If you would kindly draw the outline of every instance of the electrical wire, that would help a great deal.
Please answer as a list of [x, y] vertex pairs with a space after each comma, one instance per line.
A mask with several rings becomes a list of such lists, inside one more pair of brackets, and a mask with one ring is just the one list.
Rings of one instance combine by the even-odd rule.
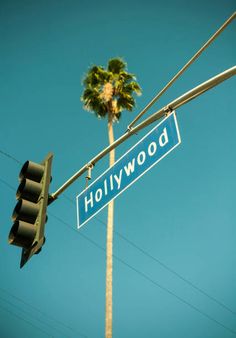
[[11, 185], [2, 179], [0, 177], [0, 181], [5, 185], [12, 190], [16, 191], [15, 190], [15, 188]]
[[[179, 296], [169, 289], [163, 286], [147, 275], [141, 271], [137, 269], [117, 256], [113, 254], [113, 257], [124, 265], [128, 267], [142, 277], [150, 282], [157, 287], [161, 289], [170, 295], [174, 297], [183, 303], [188, 306], [219, 326], [220, 326], [231, 333], [235, 335], [236, 335], [236, 331], [227, 326], [219, 321], [213, 317], [204, 312], [181, 297]], [[51, 213], [49, 214], [61, 223], [65, 225], [73, 231], [77, 233], [77, 234], [85, 239], [101, 250], [106, 253], [106, 249], [94, 241], [92, 240], [87, 236], [80, 232], [69, 224], [59, 217]]]
[[[87, 338], [87, 336], [67, 325], [53, 317], [47, 314], [40, 310], [36, 307], [26, 302], [22, 299], [21, 298], [14, 295], [8, 291], [0, 287], [0, 290], [5, 293], [9, 295], [22, 303], [26, 305], [32, 309], [36, 311], [45, 317], [59, 324], [65, 328], [70, 330], [71, 331], [75, 334], [79, 334], [82, 337]], [[15, 188], [9, 184], [4, 180], [0, 178], [0, 181], [12, 190], [15, 191]], [[47, 322], [43, 322], [44, 324], [52, 327], [56, 330], [58, 330], [58, 329], [51, 325], [46, 323]], [[10, 304], [10, 302], [0, 297], [0, 299], [1, 299]], [[18, 307], [21, 311], [26, 312], [21, 308]], [[38, 320], [37, 318], [34, 319]], [[42, 322], [41, 320], [38, 321]], [[1, 308], [1, 304], [0, 306]]]
[[[45, 317], [49, 318], [49, 319], [54, 321], [63, 326], [64, 326], [64, 328], [68, 329], [73, 332], [73, 333], [78, 334], [83, 337], [87, 337], [69, 326], [46, 314], [37, 308], [29, 304], [20, 298], [1, 288], [0, 289], [1, 291], [9, 295], [22, 303], [35, 310], [39, 313]], [[0, 153], [6, 157], [9, 158], [15, 162], [20, 165], [22, 165], [22, 162], [21, 162], [17, 159], [8, 153], [2, 150], [0, 150]], [[9, 188], [14, 191], [15, 191], [15, 188], [7, 182], [4, 180], [0, 178], [0, 181]], [[49, 324], [47, 324], [44, 322], [45, 325], [49, 325], [50, 326], [56, 330], [58, 330], [58, 329]], [[5, 302], [11, 303], [10, 302], [5, 300]], [[25, 310], [21, 309], [19, 310], [23, 311]]]
[[[160, 265], [165, 269], [171, 273], [176, 276], [190, 286], [208, 298], [213, 301], [224, 309], [230, 312], [231, 314], [236, 315], [236, 312], [234, 311], [226, 305], [218, 300], [214, 297], [210, 295], [205, 291], [187, 279], [164, 263], [159, 259], [155, 257], [143, 249], [123, 235], [119, 232], [115, 230], [114, 229], [114, 233], [139, 251], [144, 255]], [[106, 226], [106, 223], [99, 219], [95, 216], [95, 217], [99, 222], [105, 226]]]
[[[151, 278], [141, 271], [124, 261], [124, 260], [113, 254], [113, 257], [120, 262], [128, 267], [135, 272], [140, 275], [151, 283], [177, 299], [204, 316], [216, 324], [235, 335], [236, 335], [236, 331], [235, 331], [206, 313], [199, 309], [195, 306], [181, 297], [177, 295], [172, 291], [156, 282], [155, 280]], [[61, 223], [65, 225], [98, 248], [104, 252], [106, 252], [105, 248], [104, 248], [88, 237], [72, 227], [71, 226], [71, 225], [60, 218], [50, 213], [50, 215], [56, 219]], [[15, 189], [8, 184], [8, 183], [1, 179], [1, 181], [5, 183], [6, 185], [12, 189]], [[69, 200], [71, 199], [67, 197], [68, 201]], [[33, 325], [32, 322], [31, 325]]]
[[17, 163], [17, 164], [22, 165], [22, 164], [19, 160], [7, 153], [1, 150], [0, 149], [0, 153], [6, 157], [10, 158], [12, 160]]
[[4, 302], [13, 307], [15, 307], [13, 308], [22, 312], [20, 313], [24, 313], [27, 316], [32, 318], [32, 319], [37, 321], [45, 326], [46, 326], [50, 329], [52, 329], [58, 331], [59, 333], [64, 335], [65, 333], [60, 330], [56, 328], [52, 325], [34, 316], [22, 308], [18, 306], [17, 305], [12, 303], [11, 301], [7, 300], [0, 296], [0, 300], [4, 301]]
[[[0, 288], [0, 289], [2, 292], [7, 294], [14, 298], [18, 301], [35, 311], [46, 318], [58, 324], [66, 329], [71, 331], [73, 334], [80, 335], [81, 337], [88, 338], [85, 335], [68, 325], [60, 321], [54, 317], [46, 313], [34, 306], [28, 303], [22, 299], [6, 290], [2, 288]], [[55, 329], [57, 330], [56, 327]]]
[[[66, 329], [71, 331], [74, 334], [79, 335], [82, 337], [87, 338], [87, 336], [69, 326], [52, 316], [47, 314], [36, 307], [28, 303], [19, 297], [0, 287], [0, 291], [11, 296], [13, 298], [30, 308], [46, 318], [62, 326]], [[49, 326], [54, 329], [58, 331], [63, 332], [54, 326], [43, 321], [39, 320], [41, 322], [45, 325]], [[11, 302], [0, 297], [0, 299], [1, 299], [6, 302], [13, 306], [15, 306], [16, 305], [11, 303]], [[28, 311], [23, 310], [22, 308], [18, 307], [18, 309], [26, 313]], [[34, 319], [38, 320], [36, 317]]]
[[[196, 285], [192, 282], [187, 279], [159, 259], [155, 257], [139, 246], [116, 230], [114, 230], [114, 233], [122, 239], [128, 243], [143, 254], [144, 255], [160, 265], [165, 269], [177, 277], [196, 290], [205, 296], [209, 299], [213, 301], [221, 307], [229, 312], [234, 315], [236, 315], [236, 312], [234, 311], [229, 307], [209, 294], [201, 288]], [[94, 218], [105, 227], [106, 227], [106, 223], [100, 219], [96, 216]], [[69, 202], [74, 204], [74, 201], [70, 198], [68, 196], [64, 195], [64, 196]]]
[[38, 326], [34, 324], [30, 321], [27, 320], [23, 317], [15, 313], [7, 308], [3, 307], [0, 303], [0, 308], [5, 312], [7, 312], [12, 315], [24, 322], [40, 331], [48, 336], [48, 337], [53, 338], [54, 338], [53, 336], [46, 331], [42, 329]]

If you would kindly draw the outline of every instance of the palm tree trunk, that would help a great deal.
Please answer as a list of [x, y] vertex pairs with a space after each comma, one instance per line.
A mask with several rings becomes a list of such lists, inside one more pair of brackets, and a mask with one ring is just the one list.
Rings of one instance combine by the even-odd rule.
[[[113, 258], [113, 231], [114, 209], [114, 199], [108, 205], [107, 233], [107, 239], [106, 262], [106, 305], [105, 334], [105, 338], [112, 338], [112, 280]], [[108, 113], [108, 132], [109, 144], [113, 143], [114, 141], [113, 125], [112, 118], [112, 113]], [[115, 163], [115, 150], [110, 151], [109, 165], [111, 166]]]

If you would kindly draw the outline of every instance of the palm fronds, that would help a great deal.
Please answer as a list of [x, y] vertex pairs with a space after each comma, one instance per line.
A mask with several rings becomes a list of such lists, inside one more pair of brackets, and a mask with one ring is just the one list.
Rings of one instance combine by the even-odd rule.
[[113, 114], [114, 116], [113, 120], [119, 120], [122, 111], [125, 110], [132, 111], [135, 106], [134, 94], [141, 95], [141, 89], [135, 78], [134, 74], [128, 73], [126, 70], [127, 64], [120, 58], [114, 58], [109, 60], [107, 69], [105, 69], [101, 66], [92, 66], [89, 70], [83, 81], [84, 87], [84, 91], [81, 98], [82, 101], [86, 110], [92, 111], [99, 117], [104, 117], [109, 113]]

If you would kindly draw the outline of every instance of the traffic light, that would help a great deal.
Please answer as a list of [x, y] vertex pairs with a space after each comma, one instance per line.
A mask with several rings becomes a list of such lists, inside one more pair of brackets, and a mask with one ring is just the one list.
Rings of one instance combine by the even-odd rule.
[[47, 218], [46, 214], [49, 196], [49, 187], [51, 180], [51, 170], [53, 154], [49, 153], [43, 162], [40, 164], [29, 161], [25, 162], [20, 172], [19, 177], [20, 183], [16, 193], [16, 198], [18, 201], [14, 209], [12, 216], [14, 223], [10, 231], [8, 240], [10, 244], [18, 246], [22, 248], [22, 252], [20, 265], [21, 269], [27, 261], [35, 254], [39, 253], [45, 241], [44, 233], [45, 225]]

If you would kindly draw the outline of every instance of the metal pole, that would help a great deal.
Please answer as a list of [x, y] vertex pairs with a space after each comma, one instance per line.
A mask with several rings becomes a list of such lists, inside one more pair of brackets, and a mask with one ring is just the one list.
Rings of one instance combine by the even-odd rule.
[[206, 91], [212, 88], [231, 77], [236, 75], [236, 66], [235, 66], [219, 74], [196, 87], [181, 96], [177, 98], [166, 106], [161, 109], [139, 124], [134, 128], [127, 132], [106, 148], [88, 162], [59, 188], [56, 192], [51, 195], [51, 203], [67, 188], [79, 177], [87, 171], [89, 166], [94, 165], [112, 150], [122, 143], [131, 136], [147, 126], [165, 116], [168, 111], [174, 110], [193, 99], [202, 94]]
[[179, 71], [166, 85], [147, 105], [134, 119], [129, 125], [127, 128], [129, 131], [134, 125], [146, 112], [166, 91], [183, 73], [200, 55], [216, 38], [235, 18], [236, 16], [236, 12], [234, 12], [227, 20], [211, 37], [200, 49]]

